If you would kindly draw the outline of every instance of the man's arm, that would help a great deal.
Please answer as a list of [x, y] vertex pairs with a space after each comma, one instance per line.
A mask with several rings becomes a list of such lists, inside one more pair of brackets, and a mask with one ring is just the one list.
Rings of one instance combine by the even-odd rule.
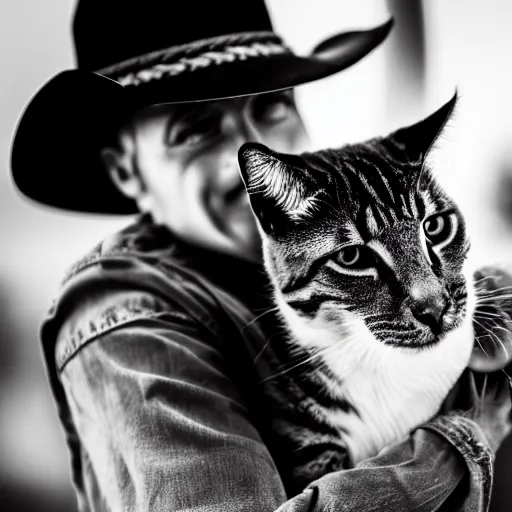
[[234, 387], [225, 375], [223, 357], [208, 343], [202, 341], [189, 321], [164, 315], [137, 321], [119, 328], [87, 345], [64, 367], [61, 376], [75, 426], [101, 492], [111, 510], [128, 511], [201, 511], [205, 510], [234, 511], [275, 510], [284, 500], [284, 491], [272, 459], [251, 423]]
[[[308, 490], [287, 502], [280, 478], [269, 453], [251, 422], [249, 414], [227, 374], [224, 358], [210, 343], [204, 341], [192, 322], [162, 313], [153, 317], [135, 321], [116, 329], [86, 344], [62, 369], [61, 378], [83, 450], [83, 459], [88, 461], [93, 486], [112, 511], [186, 510], [191, 511], [274, 511], [281, 505], [280, 511], [369, 510], [420, 511], [437, 510], [468, 473], [468, 463], [475, 478], [473, 488], [482, 490], [482, 482], [489, 478], [490, 464], [489, 459], [479, 460], [472, 451], [475, 441], [481, 444], [483, 453], [488, 454], [478, 427], [468, 419], [461, 426], [449, 420], [419, 430], [406, 442], [351, 470], [329, 474], [310, 485]], [[470, 498], [475, 504], [482, 496], [475, 496]]]

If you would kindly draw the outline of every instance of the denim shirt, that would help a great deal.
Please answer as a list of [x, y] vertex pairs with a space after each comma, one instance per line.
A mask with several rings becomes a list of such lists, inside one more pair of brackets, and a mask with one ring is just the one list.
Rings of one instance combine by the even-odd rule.
[[144, 218], [106, 240], [70, 269], [42, 328], [42, 343], [47, 374], [70, 451], [72, 474], [80, 511], [185, 511], [189, 512], [294, 511], [487, 511], [492, 483], [493, 456], [479, 427], [468, 418], [455, 415], [439, 416], [416, 430], [407, 440], [350, 469], [325, 475], [297, 494], [288, 494], [266, 440], [264, 424], [266, 404], [258, 384], [275, 370], [275, 356], [267, 341], [277, 325], [261, 316], [270, 309], [269, 284], [261, 266], [193, 246], [173, 238], [169, 232]]

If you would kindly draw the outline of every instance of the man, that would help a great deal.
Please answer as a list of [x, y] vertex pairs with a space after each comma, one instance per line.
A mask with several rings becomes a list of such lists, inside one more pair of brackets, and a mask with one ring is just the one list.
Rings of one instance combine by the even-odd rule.
[[[265, 342], [280, 333], [275, 317], [260, 315], [272, 308], [256, 230], [238, 173], [237, 150], [244, 141], [259, 140], [281, 152], [301, 152], [307, 148], [307, 137], [290, 88], [338, 72], [361, 59], [387, 36], [389, 24], [370, 31], [346, 34], [322, 43], [310, 57], [296, 57], [273, 32], [264, 4], [257, 0], [238, 2], [145, 2], [143, 11], [133, 2], [81, 1], [73, 27], [79, 68], [56, 76], [35, 96], [20, 122], [13, 147], [12, 164], [16, 184], [29, 198], [68, 210], [109, 213], [144, 213], [135, 224], [104, 241], [70, 270], [42, 331], [46, 366], [72, 457], [73, 478], [81, 511], [176, 510], [217, 511], [395, 510], [484, 510], [488, 507], [493, 455], [509, 428], [510, 399], [504, 378], [488, 389], [478, 413], [457, 414], [455, 405], [411, 435], [404, 443], [351, 470], [329, 474], [295, 495], [286, 493], [294, 484], [282, 481], [276, 467], [279, 447], [266, 445], [265, 406], [257, 384], [275, 370], [273, 348]], [[467, 386], [453, 395], [460, 401]], [[502, 421], [493, 421], [497, 410]]]

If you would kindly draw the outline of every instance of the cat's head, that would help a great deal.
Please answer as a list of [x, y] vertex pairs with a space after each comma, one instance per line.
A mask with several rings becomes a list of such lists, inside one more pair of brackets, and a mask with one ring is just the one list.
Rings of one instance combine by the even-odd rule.
[[380, 343], [390, 346], [421, 348], [437, 344], [445, 334], [460, 326], [466, 314], [468, 284], [463, 269], [469, 246], [463, 217], [455, 204], [434, 179], [424, 159], [450, 117], [456, 102], [456, 96], [428, 118], [414, 125], [363, 143], [347, 145], [339, 149], [296, 155], [281, 154], [255, 143], [244, 144], [239, 153], [241, 172], [261, 232], [266, 266], [275, 287], [279, 305], [303, 319], [322, 319], [323, 325], [339, 332], [344, 322], [358, 320]]

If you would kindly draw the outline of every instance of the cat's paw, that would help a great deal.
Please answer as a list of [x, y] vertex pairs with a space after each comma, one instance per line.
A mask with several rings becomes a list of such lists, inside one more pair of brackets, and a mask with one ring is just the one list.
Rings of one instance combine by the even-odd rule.
[[512, 409], [511, 390], [511, 380], [500, 372], [482, 375], [471, 373], [470, 378], [470, 391], [473, 396], [474, 402], [474, 407], [466, 414], [479, 425], [487, 439], [492, 450], [495, 453], [505, 438], [508, 436], [512, 429], [511, 414]]
[[505, 370], [489, 373], [476, 373], [467, 369], [449, 394], [440, 411], [440, 415], [454, 415], [463, 416], [473, 421], [479, 426], [485, 437], [491, 450], [495, 453], [503, 441], [510, 434], [512, 427], [512, 389], [511, 380], [508, 374], [512, 369], [508, 366]]
[[512, 360], [512, 275], [499, 267], [488, 266], [475, 271], [476, 307], [473, 319], [473, 323], [475, 338], [475, 343], [469, 366], [472, 370], [480, 372], [490, 372], [505, 368]]

